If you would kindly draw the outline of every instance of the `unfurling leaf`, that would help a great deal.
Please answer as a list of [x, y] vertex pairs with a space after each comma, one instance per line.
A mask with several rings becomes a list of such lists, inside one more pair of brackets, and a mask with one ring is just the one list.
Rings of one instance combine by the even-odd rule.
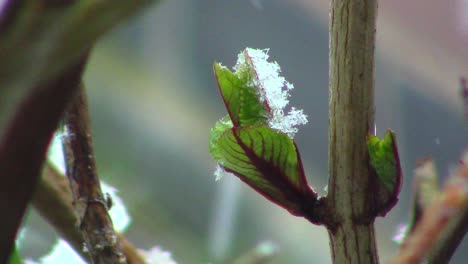
[[[307, 119], [301, 110], [291, 109], [288, 114], [284, 115], [284, 108], [288, 103], [289, 91], [294, 87], [283, 78], [279, 76], [280, 69], [277, 63], [268, 62], [267, 50], [256, 50], [247, 48], [239, 54], [237, 63], [233, 72], [220, 64], [214, 63], [214, 70], [220, 92], [227, 110], [228, 115], [216, 123], [215, 127], [211, 130], [209, 147], [214, 160], [218, 162], [220, 168], [235, 175], [265, 197], [283, 207], [294, 215], [303, 216], [313, 223], [320, 223], [319, 217], [314, 214], [318, 203], [318, 196], [307, 184], [298, 150], [292, 138], [297, 131], [296, 125], [307, 123]], [[221, 173], [217, 170], [216, 174], [218, 179]]]
[[369, 135], [367, 139], [368, 151], [369, 152], [370, 164], [376, 174], [373, 180], [374, 185], [373, 189], [374, 199], [374, 206], [378, 214], [383, 216], [395, 205], [398, 200], [398, 195], [400, 191], [402, 174], [394, 132], [388, 130], [383, 139], [378, 138], [377, 136]]
[[220, 134], [213, 130], [211, 141], [211, 153], [214, 159], [226, 170], [234, 174], [247, 184], [270, 200], [285, 208], [295, 215], [302, 215], [304, 208], [303, 208], [305, 201], [313, 201], [317, 198], [308, 185], [305, 177], [299, 155], [293, 140], [283, 133], [274, 131], [274, 130], [265, 126], [251, 126], [249, 127], [233, 128], [225, 130], [225, 132]]
[[374, 168], [380, 180], [385, 186], [387, 189], [392, 190], [397, 182], [398, 175], [400, 170], [399, 165], [398, 157], [396, 147], [394, 144], [394, 136], [392, 132], [388, 131], [385, 136], [383, 140], [371, 134], [368, 138], [368, 145], [369, 155], [372, 167]]
[[230, 119], [235, 127], [254, 125], [261, 125], [266, 124], [268, 113], [265, 106], [260, 103], [256, 90], [249, 84], [252, 78], [252, 73], [246, 69], [238, 71], [237, 74], [232, 73], [228, 68], [224, 67], [219, 64], [215, 64], [214, 67], [215, 74], [222, 97], [229, 114]]
[[215, 74], [222, 97], [234, 127], [253, 125], [264, 125], [287, 134], [292, 139], [297, 131], [297, 125], [307, 124], [307, 117], [302, 110], [291, 107], [287, 114], [285, 108], [289, 102], [289, 92], [294, 86], [279, 75], [281, 70], [279, 66], [276, 62], [268, 62], [268, 50], [260, 50], [247, 48], [238, 55], [238, 60], [234, 68], [234, 73], [224, 66], [215, 63], [214, 68]]

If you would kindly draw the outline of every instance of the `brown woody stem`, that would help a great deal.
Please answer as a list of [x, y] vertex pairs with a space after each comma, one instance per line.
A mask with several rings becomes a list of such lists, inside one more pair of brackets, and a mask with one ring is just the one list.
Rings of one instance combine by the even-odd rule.
[[371, 213], [369, 194], [371, 192], [369, 160], [366, 138], [368, 132], [372, 130], [374, 123], [374, 55], [376, 16], [377, 5], [376, 0], [332, 0], [330, 18], [330, 73], [329, 130], [329, 191], [326, 202], [333, 221], [327, 224], [330, 238], [333, 263], [378, 263], [377, 249], [375, 244], [374, 223], [375, 216]]
[[[38, 183], [35, 194], [32, 201], [34, 208], [51, 224], [61, 237], [71, 245], [75, 251], [79, 253], [83, 259], [90, 261], [88, 254], [83, 251], [83, 245], [84, 241], [83, 236], [76, 224], [78, 221], [72, 205], [72, 196], [69, 184], [66, 177], [59, 172], [55, 167], [47, 162], [44, 167], [40, 180]], [[127, 258], [128, 264], [142, 264], [146, 263], [144, 259], [136, 248], [122, 235], [118, 234], [122, 247], [123, 252]]]
[[118, 237], [113, 228], [113, 224], [108, 212], [106, 201], [102, 193], [99, 179], [97, 175], [93, 151], [87, 100], [83, 85], [65, 113], [64, 118], [64, 134], [62, 138], [66, 167], [66, 174], [69, 180], [71, 192], [73, 197], [74, 210], [87, 248], [94, 263], [126, 263], [126, 258], [122, 251]]

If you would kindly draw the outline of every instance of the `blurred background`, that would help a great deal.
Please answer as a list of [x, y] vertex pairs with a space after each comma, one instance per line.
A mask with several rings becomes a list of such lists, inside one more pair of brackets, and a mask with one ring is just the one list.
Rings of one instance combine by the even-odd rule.
[[[314, 226], [305, 220], [291, 216], [283, 209], [269, 202], [235, 178], [226, 177], [216, 182], [213, 173], [215, 165], [208, 152], [208, 138], [210, 129], [218, 119], [226, 114], [213, 77], [212, 62], [217, 61], [232, 67], [240, 51], [246, 47], [270, 49], [270, 58], [278, 62], [286, 79], [295, 85], [290, 103], [308, 114], [309, 122], [295, 137], [301, 153], [309, 183], [323, 194], [327, 182], [328, 64], [328, 0], [197, 0], [168, 0], [150, 8], [115, 29], [98, 43], [93, 52], [85, 77], [90, 103], [97, 165], [101, 178], [118, 189], [133, 219], [125, 235], [139, 248], [149, 248], [156, 245], [170, 251], [177, 263], [227, 263], [265, 241], [272, 241], [280, 250], [270, 263], [331, 263], [327, 232], [323, 227]], [[383, 264], [395, 253], [399, 246], [392, 239], [399, 225], [407, 223], [411, 194], [412, 171], [417, 160], [426, 157], [434, 157], [441, 177], [448, 175], [468, 142], [468, 126], [464, 121], [459, 79], [468, 74], [468, 1], [464, 0], [380, 0], [379, 4], [376, 63], [376, 131], [381, 136], [388, 127], [396, 131], [404, 173], [404, 182], [399, 204], [384, 218], [379, 218], [376, 223], [379, 251]], [[24, 252], [27, 256], [38, 257], [48, 252], [55, 238], [54, 231], [30, 209], [27, 225], [29, 230]], [[452, 263], [462, 263], [468, 256], [465, 250], [459, 250]], [[468, 248], [466, 238], [462, 248]]]

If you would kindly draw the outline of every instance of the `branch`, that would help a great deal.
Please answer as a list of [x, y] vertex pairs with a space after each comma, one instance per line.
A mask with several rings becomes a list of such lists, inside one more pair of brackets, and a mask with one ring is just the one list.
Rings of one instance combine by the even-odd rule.
[[442, 230], [440, 235], [432, 249], [430, 251], [427, 259], [427, 263], [432, 264], [438, 264], [449, 263], [449, 262], [459, 245], [462, 243], [463, 239], [468, 231], [468, 203], [465, 202], [464, 206], [457, 215], [450, 219], [445, 228]]
[[64, 134], [62, 137], [62, 143], [66, 167], [66, 174], [69, 181], [73, 199], [74, 210], [77, 217], [79, 226], [84, 238], [86, 246], [93, 260], [93, 263], [125, 263], [126, 260], [113, 227], [112, 221], [109, 215], [106, 201], [102, 193], [99, 179], [97, 175], [94, 157], [87, 100], [83, 85], [69, 106], [64, 115]]
[[38, 212], [57, 232], [63, 239], [67, 241], [84, 260], [90, 261], [89, 256], [82, 251], [84, 242], [82, 235], [77, 227], [77, 220], [76, 215], [74, 215], [72, 204], [72, 196], [70, 190], [69, 184], [65, 176], [61, 176], [59, 171], [55, 168], [49, 162], [45, 162], [43, 170], [35, 191], [33, 198], [31, 202], [34, 207]]
[[[96, 1], [92, 0], [72, 1], [28, 0], [6, 0], [1, 3], [0, 18], [0, 175], [2, 181], [0, 188], [0, 210], [3, 214], [0, 225], [0, 263], [5, 263], [12, 248], [15, 235], [24, 213], [25, 207], [31, 198], [45, 155], [48, 143], [69, 99], [76, 90], [75, 84], [79, 81], [84, 65], [83, 55], [100, 36], [115, 25], [149, 3], [158, 1], [144, 0], [108, 0]], [[82, 25], [86, 25], [85, 31]]]
[[41, 80], [46, 80], [62, 71], [66, 67], [78, 59], [80, 55], [91, 47], [99, 37], [116, 25], [150, 3], [160, 1], [152, 0], [104, 0], [98, 1], [92, 0], [70, 1], [35, 0], [6, 0], [2, 5], [0, 16], [0, 73], [3, 89], [16, 88], [16, 96], [26, 92], [32, 87], [34, 81]]
[[440, 196], [440, 191], [437, 172], [433, 159], [425, 159], [418, 162], [418, 163], [414, 171], [413, 180], [413, 188], [412, 193], [413, 193], [411, 214], [410, 219], [410, 223], [408, 229], [409, 235], [418, 224], [424, 211], [429, 207], [436, 198]]
[[80, 61], [64, 70], [60, 75], [49, 81], [40, 83], [12, 113], [0, 139], [0, 177], [3, 181], [0, 185], [0, 211], [2, 215], [0, 227], [0, 262], [5, 264], [12, 248], [16, 234], [28, 203], [31, 199], [39, 177], [42, 164], [44, 160], [49, 142], [64, 110], [68, 101], [77, 90], [85, 64], [87, 56], [83, 56]]
[[373, 223], [375, 217], [371, 212], [370, 196], [372, 192], [371, 175], [366, 137], [374, 125], [374, 52], [377, 4], [375, 0], [332, 0], [330, 18], [330, 40], [329, 44], [330, 52], [330, 90], [329, 113], [329, 192], [326, 198], [328, 209], [334, 218], [333, 222], [327, 224], [331, 241], [333, 263], [378, 263], [378, 260]]
[[466, 190], [468, 189], [468, 152], [463, 160], [451, 176], [445, 187], [440, 195], [430, 206], [425, 209], [419, 221], [414, 230], [404, 242], [399, 253], [394, 259], [392, 263], [401, 264], [420, 263], [429, 253], [428, 263], [447, 263], [460, 243], [468, 228], [468, 194]]
[[[56, 169], [50, 163], [46, 162], [41, 177], [39, 181], [33, 198], [32, 203], [36, 210], [51, 224], [61, 237], [65, 239], [72, 247], [76, 252], [80, 254], [83, 259], [90, 261], [89, 256], [82, 250], [84, 242], [83, 236], [76, 224], [78, 220], [74, 212], [72, 205], [72, 195], [67, 178]], [[118, 234], [120, 240], [122, 244], [122, 250], [127, 258], [129, 264], [142, 264], [146, 263], [144, 259], [136, 248], [122, 235]]]

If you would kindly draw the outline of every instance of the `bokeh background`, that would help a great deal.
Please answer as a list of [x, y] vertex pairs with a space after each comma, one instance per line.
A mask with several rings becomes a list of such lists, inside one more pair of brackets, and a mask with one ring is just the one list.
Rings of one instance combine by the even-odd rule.
[[[303, 109], [309, 117], [309, 123], [301, 128], [295, 139], [300, 149], [309, 183], [322, 193], [327, 183], [328, 63], [328, 0], [197, 0], [167, 0], [146, 10], [115, 29], [95, 46], [85, 77], [90, 103], [96, 156], [100, 177], [118, 189], [133, 219], [126, 235], [140, 249], [158, 245], [171, 252], [178, 263], [226, 263], [245, 253], [263, 241], [272, 241], [280, 250], [270, 263], [331, 263], [327, 232], [323, 227], [314, 226], [305, 220], [291, 216], [283, 209], [269, 202], [235, 178], [224, 178], [216, 183], [213, 174], [215, 164], [208, 153], [208, 138], [210, 129], [225, 113], [212, 73], [212, 63], [216, 60], [233, 67], [238, 53], [246, 47], [270, 49], [270, 57], [279, 63], [287, 80], [295, 84], [290, 104]], [[447, 176], [468, 143], [468, 128], [463, 116], [459, 79], [468, 72], [468, 0], [380, 0], [379, 4], [376, 63], [376, 125], [378, 134], [382, 135], [387, 128], [392, 128], [397, 134], [404, 172], [404, 182], [399, 204], [384, 218], [379, 218], [376, 223], [379, 251], [383, 264], [397, 251], [398, 245], [392, 241], [398, 225], [407, 223], [411, 194], [412, 169], [419, 158], [432, 157], [436, 160], [440, 176]], [[56, 236], [51, 228], [30, 209], [27, 222], [28, 234], [24, 251], [27, 256], [37, 257], [47, 253]], [[466, 238], [452, 263], [466, 263]]]

